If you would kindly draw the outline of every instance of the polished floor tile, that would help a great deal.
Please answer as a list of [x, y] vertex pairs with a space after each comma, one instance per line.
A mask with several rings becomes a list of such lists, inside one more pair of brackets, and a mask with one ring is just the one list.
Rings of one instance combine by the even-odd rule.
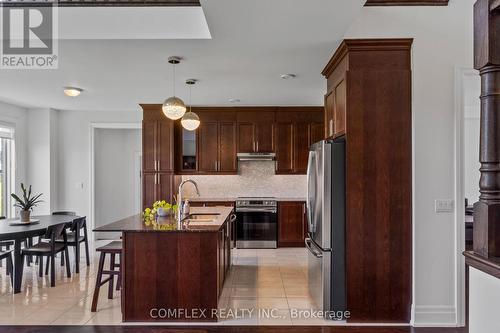
[[[219, 309], [227, 315], [214, 325], [301, 325], [332, 324], [322, 320], [292, 317], [301, 309], [311, 309], [313, 303], [308, 293], [307, 272], [307, 251], [303, 248], [282, 248], [278, 249], [234, 249], [233, 254], [233, 265], [225, 283], [219, 303]], [[107, 285], [101, 288], [97, 313], [90, 312], [98, 260], [97, 254], [92, 250], [91, 265], [86, 266], [83, 252], [80, 264], [80, 273], [75, 275], [73, 262], [71, 263], [73, 272], [71, 278], [65, 276], [65, 267], [61, 267], [58, 260], [56, 272], [56, 287], [51, 288], [49, 276], [38, 277], [38, 265], [33, 264], [29, 267], [25, 267], [21, 293], [13, 295], [8, 277], [5, 273], [5, 266], [0, 269], [0, 325], [17, 324], [44, 325], [121, 325], [120, 291], [114, 291], [114, 299], [107, 299]], [[108, 242], [99, 240], [95, 245], [99, 246]], [[187, 323], [175, 323], [175, 325], [182, 325]]]

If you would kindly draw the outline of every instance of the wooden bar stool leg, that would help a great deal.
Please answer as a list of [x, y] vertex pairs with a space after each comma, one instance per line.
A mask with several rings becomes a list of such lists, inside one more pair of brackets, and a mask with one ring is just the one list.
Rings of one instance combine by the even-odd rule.
[[[114, 275], [110, 275], [110, 278], [108, 288], [108, 299], [113, 299], [113, 291], [114, 279]], [[114, 271], [115, 263], [115, 253], [111, 253], [110, 266], [110, 271]]]
[[117, 279], [116, 289], [117, 291], [121, 289], [121, 256], [119, 253], [118, 255], [119, 264], [118, 269], [119, 273]]
[[91, 312], [96, 312], [97, 305], [100, 287], [101, 286], [102, 274], [104, 268], [105, 254], [104, 252], [101, 252], [99, 262], [98, 273], [96, 278], [96, 282], [92, 301]]

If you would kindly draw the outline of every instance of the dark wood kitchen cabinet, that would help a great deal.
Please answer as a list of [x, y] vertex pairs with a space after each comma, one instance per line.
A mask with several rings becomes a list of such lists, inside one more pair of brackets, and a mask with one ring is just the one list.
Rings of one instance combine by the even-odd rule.
[[306, 206], [305, 202], [278, 202], [278, 247], [304, 247], [307, 231], [307, 227]]
[[327, 81], [327, 93], [325, 99], [326, 119], [333, 119], [332, 129], [327, 128], [327, 137], [345, 136], [346, 145], [345, 248], [346, 307], [352, 315], [348, 322], [409, 323], [411, 316], [412, 292], [412, 164], [411, 39], [351, 39], [342, 43], [323, 71]]
[[275, 135], [276, 149], [276, 174], [306, 174], [307, 169], [309, 149], [310, 145], [323, 139], [323, 112], [322, 108], [311, 107], [307, 108], [284, 108], [276, 113]]
[[254, 153], [252, 152], [269, 153], [274, 152], [274, 134], [275, 108], [255, 108], [255, 111], [250, 108], [245, 108], [245, 111], [241, 111], [237, 112], [238, 140], [237, 149], [238, 153]]
[[180, 179], [174, 175], [174, 122], [166, 118], [161, 111], [161, 105], [142, 104], [143, 112], [142, 145], [143, 152], [142, 157], [142, 176], [143, 208], [151, 207], [154, 201], [161, 200], [172, 201], [175, 191], [174, 186]]
[[237, 173], [236, 147], [237, 145], [237, 130], [234, 112], [228, 111], [198, 111], [201, 123], [198, 129], [198, 144], [197, 152], [199, 163], [199, 169], [200, 173], [229, 174], [233, 174]]
[[199, 171], [204, 172], [214, 172], [218, 171], [218, 153], [219, 149], [218, 144], [218, 122], [202, 122], [198, 130], [198, 149]]

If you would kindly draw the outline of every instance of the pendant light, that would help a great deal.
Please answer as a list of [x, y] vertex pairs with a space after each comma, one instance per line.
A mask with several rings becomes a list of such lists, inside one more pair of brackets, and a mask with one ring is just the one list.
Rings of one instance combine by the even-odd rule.
[[173, 56], [168, 58], [168, 62], [173, 65], [173, 96], [165, 100], [162, 106], [162, 110], [166, 117], [170, 119], [175, 120], [182, 118], [186, 111], [186, 107], [183, 101], [179, 98], [175, 96], [175, 65], [180, 63], [180, 58]]
[[183, 128], [189, 131], [193, 131], [197, 129], [198, 128], [200, 124], [200, 120], [197, 114], [193, 112], [192, 113], [191, 104], [192, 106], [191, 97], [191, 90], [192, 86], [196, 83], [196, 79], [188, 79], [190, 80], [186, 80], [186, 83], [189, 87], [189, 112], [188, 112], [182, 117], [181, 122]]

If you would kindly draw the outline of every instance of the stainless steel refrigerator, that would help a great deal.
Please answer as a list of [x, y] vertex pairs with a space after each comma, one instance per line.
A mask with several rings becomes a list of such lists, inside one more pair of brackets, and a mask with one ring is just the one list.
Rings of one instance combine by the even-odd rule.
[[[308, 236], [305, 241], [309, 253], [308, 258], [308, 275], [309, 291], [316, 304], [317, 308], [335, 315], [346, 310], [345, 261], [345, 166], [346, 160], [345, 137], [323, 141], [313, 144], [310, 148], [307, 175], [307, 181], [308, 191], [307, 196]], [[330, 319], [345, 319], [336, 317]]]

